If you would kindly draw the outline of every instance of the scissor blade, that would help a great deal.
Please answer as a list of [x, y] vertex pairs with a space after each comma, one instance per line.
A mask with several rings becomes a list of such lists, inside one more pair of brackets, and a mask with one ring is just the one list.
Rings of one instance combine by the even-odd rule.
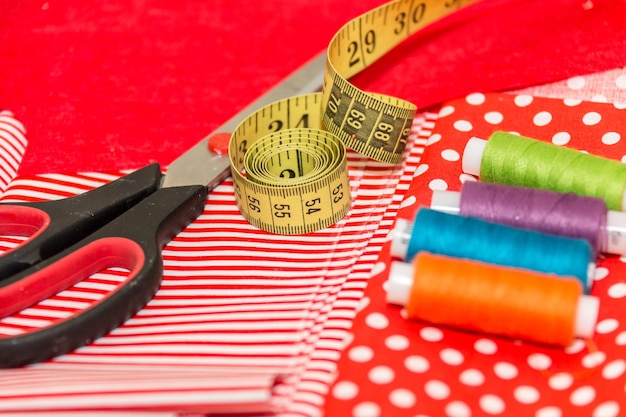
[[217, 155], [210, 152], [208, 145], [209, 138], [216, 133], [231, 132], [250, 114], [264, 106], [278, 100], [292, 96], [319, 91], [322, 85], [327, 52], [323, 51], [297, 70], [234, 116], [171, 163], [163, 182], [163, 187], [168, 187], [199, 184], [208, 185], [209, 191], [230, 175], [230, 162], [227, 155]]

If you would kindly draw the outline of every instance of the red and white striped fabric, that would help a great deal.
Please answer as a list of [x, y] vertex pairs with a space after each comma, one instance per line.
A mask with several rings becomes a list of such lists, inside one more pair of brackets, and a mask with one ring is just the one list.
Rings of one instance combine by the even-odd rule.
[[27, 146], [26, 133], [25, 129], [21, 122], [15, 119], [13, 113], [7, 110], [0, 110], [0, 191], [4, 191], [8, 185], [16, 175]]
[[[403, 164], [394, 166], [373, 161], [352, 152], [348, 153], [353, 207], [345, 218], [332, 227], [304, 236], [272, 235], [249, 226], [235, 206], [232, 181], [227, 180], [210, 193], [203, 214], [164, 248], [164, 280], [154, 299], [132, 319], [108, 335], [72, 353], [27, 368], [0, 370], [0, 413], [83, 412], [105, 411], [220, 412], [277, 410], [281, 415], [321, 416], [324, 399], [336, 373], [337, 361], [347, 341], [352, 321], [363, 301], [362, 295], [417, 165], [436, 115], [428, 113], [416, 118]], [[105, 270], [61, 293], [19, 313], [0, 320], [0, 337], [8, 337], [45, 326], [87, 307], [123, 282], [124, 271]], [[63, 198], [80, 193], [119, 177], [123, 172], [66, 175], [52, 174], [13, 180], [1, 199], [5, 202], [34, 201]], [[18, 243], [5, 238], [0, 242], [6, 249]]]

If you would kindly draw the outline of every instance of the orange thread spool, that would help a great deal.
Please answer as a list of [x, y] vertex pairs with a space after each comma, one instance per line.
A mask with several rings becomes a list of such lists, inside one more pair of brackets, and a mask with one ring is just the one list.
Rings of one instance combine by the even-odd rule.
[[576, 335], [575, 324], [579, 300], [583, 290], [579, 281], [574, 278], [563, 278], [521, 269], [497, 266], [476, 261], [461, 259], [421, 252], [413, 262], [414, 269], [411, 288], [406, 305], [408, 318], [478, 332], [504, 336], [543, 344], [565, 346], [572, 343]]

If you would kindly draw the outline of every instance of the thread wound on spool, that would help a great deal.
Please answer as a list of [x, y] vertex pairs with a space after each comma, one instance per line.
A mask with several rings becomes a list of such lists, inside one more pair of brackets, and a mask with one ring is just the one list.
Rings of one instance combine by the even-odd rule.
[[583, 196], [572, 193], [562, 193], [546, 190], [517, 186], [510, 186], [492, 183], [470, 181], [465, 183], [462, 188], [460, 203], [460, 215], [475, 217], [488, 221], [565, 237], [584, 239], [588, 241], [594, 250], [596, 255], [607, 246], [606, 239], [607, 208], [604, 200], [594, 197]]
[[417, 213], [411, 238], [405, 259], [410, 260], [417, 254], [423, 251], [460, 258], [471, 259], [506, 266], [523, 268], [546, 273], [576, 277], [587, 289], [589, 281], [589, 267], [593, 254], [590, 244], [586, 240], [566, 238], [484, 221], [478, 218], [449, 214], [422, 207]]
[[482, 181], [544, 189], [602, 198], [610, 210], [621, 210], [623, 197], [626, 186], [626, 166], [618, 161], [584, 153], [570, 148], [566, 148], [526, 137], [513, 135], [503, 132], [495, 132], [488, 140], [481, 160], [480, 175]]
[[502, 267], [471, 260], [466, 260], [422, 252], [414, 260], [414, 279], [406, 309], [408, 318], [470, 331], [485, 333], [549, 345], [568, 346], [573, 342], [575, 335], [574, 327], [577, 303], [582, 291], [581, 283], [573, 278], [563, 279], [520, 269]]

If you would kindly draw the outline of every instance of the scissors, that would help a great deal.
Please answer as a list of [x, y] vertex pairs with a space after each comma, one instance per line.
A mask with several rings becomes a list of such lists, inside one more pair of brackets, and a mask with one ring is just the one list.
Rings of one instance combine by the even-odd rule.
[[[77, 314], [46, 327], [18, 335], [0, 338], [0, 368], [21, 366], [46, 360], [67, 353], [104, 335], [119, 326], [145, 306], [158, 290], [163, 276], [163, 260], [161, 252], [164, 246], [203, 212], [208, 192], [231, 174], [229, 156], [212, 153], [208, 145], [213, 132], [174, 161], [163, 176], [159, 164], [151, 164], [109, 183], [77, 196], [59, 200], [30, 203], [0, 203], [0, 234], [7, 236], [28, 236], [23, 243], [0, 256], [0, 318], [6, 317], [49, 297], [102, 270], [118, 267], [130, 271], [124, 282], [101, 300]], [[313, 92], [321, 88], [326, 57], [323, 52], [315, 57], [218, 128], [215, 132], [232, 132], [243, 119], [254, 111], [277, 100], [295, 95]]]

